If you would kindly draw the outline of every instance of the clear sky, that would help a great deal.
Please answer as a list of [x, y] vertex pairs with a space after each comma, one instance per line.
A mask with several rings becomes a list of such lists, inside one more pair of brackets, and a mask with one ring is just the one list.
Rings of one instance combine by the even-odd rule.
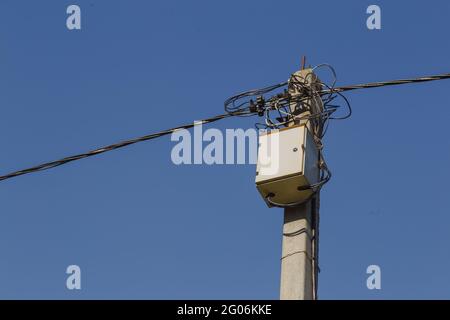
[[[448, 39], [450, 7], [449, 1], [137, 1], [48, 1], [1, 0], [0, 5], [0, 83], [1, 87], [0, 174], [71, 154], [222, 113], [224, 100], [237, 92], [282, 82], [299, 67], [301, 55], [306, 55], [310, 64], [330, 63], [337, 69], [340, 85], [450, 72]], [[255, 165], [173, 165], [169, 154], [175, 143], [166, 137], [43, 172], [0, 182], [0, 298], [30, 298], [243, 299], [278, 299], [280, 270], [282, 209], [268, 209], [254, 188]], [[450, 211], [448, 182], [450, 178], [449, 99], [450, 80], [422, 84], [357, 91], [346, 94], [355, 110], [351, 119], [332, 123], [325, 140], [327, 161], [333, 173], [332, 181], [323, 188], [321, 199], [320, 277], [319, 298], [328, 299], [450, 298]], [[66, 27], [66, 7], [78, 3], [82, 12], [82, 30], [69, 31]], [[373, 263], [382, 267], [382, 290], [366, 289], [366, 268]], [[74, 264], [81, 266], [82, 290], [66, 289], [66, 266]], [[381, 5], [382, 30], [368, 31], [366, 8], [371, 4]], [[210, 126], [219, 129], [252, 127], [257, 118], [228, 119]]]

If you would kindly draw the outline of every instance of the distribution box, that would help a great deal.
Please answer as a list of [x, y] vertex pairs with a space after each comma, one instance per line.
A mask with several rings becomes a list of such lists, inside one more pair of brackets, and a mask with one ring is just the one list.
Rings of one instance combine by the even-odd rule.
[[259, 192], [269, 206], [273, 206], [267, 200], [268, 195], [274, 203], [285, 204], [300, 202], [307, 199], [314, 192], [308, 187], [319, 182], [319, 153], [312, 134], [304, 123], [302, 124], [277, 130], [268, 131], [259, 135], [258, 157], [256, 177], [255, 182]]

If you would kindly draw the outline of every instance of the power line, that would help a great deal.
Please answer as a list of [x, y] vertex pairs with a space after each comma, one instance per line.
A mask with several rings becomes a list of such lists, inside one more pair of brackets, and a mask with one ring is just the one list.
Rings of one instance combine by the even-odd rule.
[[[333, 89], [332, 92], [341, 92], [354, 90], [359, 89], [374, 88], [376, 87], [389, 86], [405, 84], [414, 83], [433, 81], [439, 80], [450, 79], [450, 72], [445, 74], [427, 76], [411, 79], [401, 79], [389, 81], [381, 82], [377, 82], [347, 86], [339, 87]], [[331, 90], [324, 90], [325, 93]]]
[[210, 123], [234, 116], [249, 114], [245, 112], [237, 112], [235, 113], [230, 113], [218, 115], [207, 119], [197, 121], [193, 123], [169, 129], [155, 133], [128, 140], [123, 141], [96, 149], [83, 153], [44, 163], [39, 165], [0, 176], [0, 181], [5, 180], [29, 173], [46, 170], [68, 163], [74, 161], [90, 157], [110, 151], [128, 146], [137, 143], [161, 137], [183, 129], [188, 129], [198, 125]]
[[[31, 173], [46, 170], [71, 162], [90, 157], [141, 142], [161, 137], [182, 129], [188, 129], [201, 124], [207, 124], [227, 118], [237, 116], [248, 116], [260, 114], [266, 110], [259, 110], [251, 106], [241, 109], [239, 105], [235, 108], [229, 108], [226, 113], [185, 125], [150, 134], [133, 139], [123, 141], [83, 153], [67, 157], [54, 161], [43, 163], [39, 165], [0, 176], [0, 181], [9, 179]], [[325, 90], [320, 91], [321, 94], [336, 93], [353, 90], [405, 84], [441, 80], [450, 78], [450, 73], [427, 76], [409, 79], [403, 79], [347, 86], [337, 87], [331, 87]], [[238, 95], [227, 100], [227, 103], [234, 102], [236, 97], [240, 98], [260, 94], [266, 93], [287, 84], [286, 82], [259, 90], [254, 90]]]

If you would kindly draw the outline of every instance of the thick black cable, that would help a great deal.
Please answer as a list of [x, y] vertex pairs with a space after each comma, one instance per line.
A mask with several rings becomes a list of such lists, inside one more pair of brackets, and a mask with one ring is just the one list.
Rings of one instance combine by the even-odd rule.
[[70, 162], [101, 154], [110, 151], [128, 146], [137, 143], [161, 137], [182, 129], [188, 129], [201, 124], [206, 124], [234, 116], [241, 116], [245, 114], [249, 114], [251, 113], [239, 111], [241, 112], [229, 113], [220, 115], [206, 119], [197, 121], [191, 124], [181, 126], [132, 139], [123, 141], [83, 153], [67, 157], [57, 160], [45, 163], [25, 169], [17, 171], [1, 176], [0, 177], [0, 181], [31, 173], [50, 169]]
[[433, 81], [439, 80], [450, 79], [450, 72], [445, 74], [435, 75], [419, 77], [420, 78], [405, 79], [401, 79], [382, 82], [377, 82], [362, 84], [338, 87], [330, 90], [322, 90], [321, 93], [337, 92], [352, 91], [350, 90], [363, 89], [372, 88], [385, 86], [389, 86], [405, 84], [424, 82]]
[[[253, 90], [239, 94], [227, 100], [226, 105], [227, 113], [199, 121], [192, 124], [177, 127], [133, 139], [120, 142], [96, 149], [80, 154], [67, 157], [54, 161], [44, 163], [39, 165], [0, 176], [0, 181], [31, 173], [50, 169], [70, 162], [75, 161], [124, 147], [137, 143], [153, 139], [170, 134], [178, 130], [191, 128], [197, 125], [210, 123], [227, 118], [235, 116], [248, 116], [258, 114], [254, 111], [249, 111], [249, 108], [241, 108], [234, 106], [234, 103], [241, 98], [245, 97], [249, 97], [253, 95], [260, 95], [282, 87], [288, 83], [284, 82], [282, 83], [257, 90]], [[450, 73], [435, 75], [409, 79], [402, 79], [382, 82], [378, 82], [338, 87], [334, 87], [318, 92], [322, 94], [337, 93], [347, 91], [370, 88], [423, 82], [447, 79], [450, 79]], [[280, 98], [284, 95], [281, 93]], [[247, 103], [243, 103], [245, 106]]]

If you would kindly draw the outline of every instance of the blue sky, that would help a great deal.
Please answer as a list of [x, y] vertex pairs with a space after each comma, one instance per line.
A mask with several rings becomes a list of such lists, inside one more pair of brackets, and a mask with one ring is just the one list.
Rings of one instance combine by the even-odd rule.
[[[301, 54], [307, 56], [310, 64], [330, 63], [337, 69], [340, 85], [449, 72], [449, 1], [322, 1], [70, 1], [41, 1], [5, 0], [0, 2], [0, 83], [1, 87], [0, 166], [1, 174], [63, 156], [222, 113], [224, 99], [238, 92], [284, 81], [299, 68]], [[169, 155], [175, 143], [166, 137], [68, 165], [0, 183], [0, 298], [122, 299], [277, 299], [279, 290], [282, 209], [267, 209], [254, 187], [255, 165], [173, 165]], [[409, 299], [450, 298], [450, 205], [448, 201], [450, 172], [449, 109], [449, 81], [366, 90], [347, 93], [355, 113], [349, 120], [332, 123], [325, 140], [327, 161], [334, 175], [324, 188], [321, 196], [320, 299]], [[366, 27], [366, 8], [371, 4], [381, 5], [383, 29], [370, 32]], [[66, 27], [66, 7], [77, 3], [82, 9], [82, 31], [69, 31]], [[82, 271], [82, 290], [68, 291], [65, 286], [67, 265], [78, 264]], [[382, 290], [366, 289], [366, 268], [375, 263], [382, 269]], [[255, 118], [235, 118], [211, 125], [218, 129], [254, 127]]]

